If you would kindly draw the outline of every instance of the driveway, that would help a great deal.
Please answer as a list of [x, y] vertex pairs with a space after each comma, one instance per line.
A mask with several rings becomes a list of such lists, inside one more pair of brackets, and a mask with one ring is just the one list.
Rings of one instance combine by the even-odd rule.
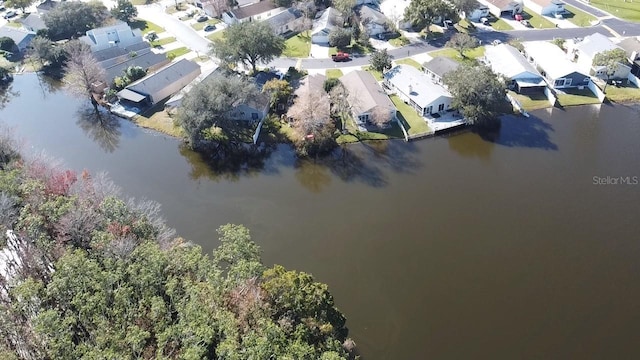
[[208, 52], [210, 42], [208, 39], [204, 38], [189, 25], [170, 15], [165, 13], [165, 9], [162, 4], [153, 4], [147, 5], [137, 6], [138, 12], [138, 17], [156, 24], [165, 28], [166, 31], [174, 35], [177, 39], [179, 41], [192, 50], [196, 51], [203, 54]]
[[314, 58], [319, 59], [329, 58], [329, 47], [316, 44], [311, 44], [310, 51], [310, 58]]

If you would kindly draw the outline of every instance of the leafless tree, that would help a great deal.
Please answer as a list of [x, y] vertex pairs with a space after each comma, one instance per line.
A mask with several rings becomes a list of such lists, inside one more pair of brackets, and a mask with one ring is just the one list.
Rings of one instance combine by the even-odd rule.
[[371, 112], [369, 117], [371, 122], [375, 125], [379, 127], [385, 127], [391, 120], [391, 112], [389, 109], [382, 106], [375, 106]]
[[294, 127], [301, 136], [305, 136], [310, 134], [314, 134], [320, 130], [331, 122], [329, 100], [326, 93], [319, 91], [310, 90], [301, 94], [294, 102], [288, 112], [288, 116], [294, 119]]
[[64, 68], [64, 75], [63, 82], [71, 93], [78, 96], [88, 96], [96, 112], [98, 112], [98, 103], [93, 94], [93, 89], [94, 85], [105, 81], [105, 74], [104, 70], [98, 63], [93, 55], [89, 46], [78, 40], [74, 40], [69, 42], [66, 47], [68, 58]]
[[227, 0], [209, 0], [204, 4], [204, 8], [209, 6], [212, 8], [213, 12], [216, 16], [218, 16], [222, 15], [225, 11], [229, 10], [229, 4]]

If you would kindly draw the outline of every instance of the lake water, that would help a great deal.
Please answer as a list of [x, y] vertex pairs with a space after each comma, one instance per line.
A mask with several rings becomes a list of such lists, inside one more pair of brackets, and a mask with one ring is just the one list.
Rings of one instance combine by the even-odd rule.
[[640, 176], [640, 107], [607, 105], [537, 111], [529, 118], [508, 118], [498, 136], [484, 137], [470, 133], [409, 143], [398, 141], [346, 147], [329, 160], [297, 162], [288, 146], [280, 146], [261, 162], [232, 171], [217, 171], [202, 163], [197, 155], [181, 148], [177, 140], [121, 122], [103, 128], [87, 119], [85, 100], [76, 100], [34, 75], [17, 75], [0, 116], [24, 140], [25, 146], [62, 159], [72, 169], [108, 172], [127, 195], [160, 201], [169, 224], [183, 236], [210, 251], [217, 245], [215, 228], [229, 222], [246, 224], [263, 250], [266, 264], [279, 263], [289, 268], [311, 273], [320, 281], [328, 283], [365, 360], [382, 359], [624, 359], [640, 357], [640, 185], [612, 184], [614, 178]]

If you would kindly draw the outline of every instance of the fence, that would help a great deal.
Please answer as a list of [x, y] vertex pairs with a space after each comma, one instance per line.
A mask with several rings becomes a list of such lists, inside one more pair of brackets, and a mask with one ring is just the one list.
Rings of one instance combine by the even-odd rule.
[[553, 90], [546, 86], [544, 92], [548, 99], [552, 107], [556, 105], [557, 98], [555, 95]]
[[264, 116], [262, 120], [259, 123], [253, 136], [253, 143], [256, 144], [260, 134], [261, 128], [263, 124], [267, 117], [268, 116]]
[[631, 73], [629, 73], [628, 76], [628, 80], [632, 83], [637, 87], [640, 87], [640, 79]]
[[588, 87], [598, 98], [601, 103], [604, 102], [605, 96], [604, 92], [596, 85], [594, 81], [590, 81], [588, 85]]

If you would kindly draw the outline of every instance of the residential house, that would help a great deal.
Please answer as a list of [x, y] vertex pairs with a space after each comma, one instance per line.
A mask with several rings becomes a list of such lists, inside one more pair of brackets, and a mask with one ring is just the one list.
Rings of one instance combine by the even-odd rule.
[[500, 44], [493, 46], [487, 46], [485, 51], [484, 62], [497, 74], [507, 81], [510, 88], [520, 93], [530, 93], [538, 91], [542, 91], [547, 87], [544, 78], [537, 70], [517, 49], [510, 45], [506, 44]]
[[226, 70], [222, 67], [215, 66], [210, 68], [198, 76], [177, 93], [169, 98], [165, 103], [165, 110], [169, 111], [174, 110], [180, 107], [185, 96], [193, 87], [202, 82], [207, 81], [210, 77], [219, 76], [223, 75]]
[[618, 47], [619, 46], [624, 49], [627, 54], [629, 62], [631, 63], [631, 73], [636, 76], [640, 78], [640, 40], [635, 37], [630, 37], [625, 39], [618, 43]]
[[549, 86], [556, 89], [571, 88], [582, 88], [588, 86], [591, 81], [589, 75], [581, 70], [577, 64], [569, 60], [565, 52], [556, 45], [546, 41], [523, 42], [525, 57], [531, 62], [546, 80]]
[[[229, 10], [231, 8], [226, 0], [193, 0], [192, 3], [197, 7], [203, 9], [205, 14], [211, 17], [217, 18], [222, 16], [224, 12]], [[244, 6], [258, 1], [250, 0], [249, 2], [241, 0], [236, 2], [239, 4], [236, 6]]]
[[46, 25], [43, 20], [41, 15], [38, 13], [31, 13], [25, 18], [21, 20], [19, 20], [24, 28], [30, 31], [35, 32], [40, 31], [38, 30], [46, 29]]
[[465, 14], [465, 17], [470, 20], [476, 22], [483, 18], [487, 18], [488, 17], [490, 13], [490, 9], [487, 5], [478, 3], [475, 9], [467, 14]]
[[309, 75], [304, 78], [300, 80], [298, 88], [294, 90], [294, 95], [298, 97], [307, 92], [312, 91], [319, 91], [324, 92], [324, 83], [327, 79], [325, 75], [321, 74], [316, 74], [312, 75]]
[[[608, 79], [606, 66], [593, 66], [594, 57], [599, 53], [615, 49], [623, 49], [615, 44], [607, 37], [599, 33], [595, 33], [585, 37], [580, 41], [567, 41], [568, 47], [568, 53], [571, 59], [574, 60], [582, 71], [589, 74], [602, 79]], [[631, 69], [630, 65], [625, 63], [620, 63], [616, 71], [610, 78], [615, 79], [626, 79]]]
[[130, 84], [124, 89], [120, 91], [117, 95], [121, 102], [126, 102], [141, 108], [158, 103], [176, 93], [201, 74], [200, 66], [196, 63], [186, 59], [172, 63]]
[[433, 83], [439, 84], [443, 84], [442, 78], [448, 72], [456, 70], [460, 65], [457, 61], [443, 56], [439, 56], [441, 57], [436, 57], [427, 62], [423, 63], [423, 70], [427, 75]]
[[[116, 48], [103, 50], [94, 54], [100, 59], [98, 63], [105, 71], [105, 79], [108, 84], [112, 84], [115, 78], [122, 75], [127, 68], [132, 67], [139, 67], [145, 69], [147, 73], [151, 73], [170, 63], [165, 54], [156, 53], [152, 52], [148, 43], [144, 42], [138, 45], [126, 48]], [[117, 49], [119, 51], [109, 51]]]
[[416, 112], [422, 116], [427, 116], [445, 111], [451, 108], [453, 97], [443, 86], [431, 82], [428, 75], [409, 65], [398, 65], [384, 74], [384, 85], [399, 96], [402, 100], [416, 110]]
[[226, 24], [230, 25], [243, 22], [260, 21], [265, 20], [280, 13], [286, 8], [278, 7], [270, 0], [264, 0], [259, 2], [244, 6], [235, 8], [227, 11], [222, 14], [222, 19]]
[[537, 13], [545, 16], [549, 16], [553, 17], [560, 16], [566, 11], [564, 7], [565, 5], [564, 1], [560, 0], [525, 0], [527, 7]]
[[512, 17], [519, 13], [523, 12], [524, 6], [521, 1], [513, 0], [480, 0], [480, 2], [488, 7], [491, 13], [498, 17], [504, 17], [502, 16]]
[[340, 81], [348, 92], [348, 100], [353, 118], [359, 126], [364, 126], [372, 123], [373, 117], [379, 114], [389, 118], [389, 123], [396, 120], [396, 109], [393, 103], [374, 77], [371, 73], [361, 70], [356, 70], [343, 75], [340, 79]]
[[313, 27], [311, 31], [311, 39], [312, 43], [317, 44], [329, 44], [329, 34], [334, 28], [343, 26], [343, 19], [339, 11], [331, 7], [329, 7], [322, 12], [317, 15], [314, 21]]
[[230, 119], [237, 121], [254, 122], [258, 122], [265, 118], [269, 110], [270, 100], [266, 94], [260, 93], [258, 95], [249, 99], [245, 102], [236, 104], [234, 106], [228, 113]]
[[141, 31], [138, 29], [132, 29], [126, 22], [120, 22], [117, 24], [90, 30], [85, 33], [87, 34], [79, 39], [83, 41], [91, 46], [92, 51], [97, 51], [113, 47], [126, 47], [139, 42], [143, 41]]
[[303, 15], [298, 9], [290, 8], [283, 11], [276, 15], [271, 17], [266, 20], [274, 30], [277, 35], [282, 35], [290, 33], [299, 31], [301, 25], [303, 20], [304, 20]]
[[0, 37], [6, 37], [10, 38], [14, 41], [19, 52], [24, 51], [29, 45], [35, 36], [36, 34], [32, 31], [27, 30], [22, 28], [17, 28], [10, 26], [7, 25], [0, 27]]
[[46, 0], [36, 6], [36, 10], [39, 14], [43, 15], [47, 13], [57, 7], [60, 3], [59, 1]]
[[389, 31], [390, 27], [389, 25], [390, 23], [389, 19], [381, 12], [371, 7], [365, 5], [365, 6], [360, 7], [358, 11], [360, 20], [360, 26], [368, 31], [369, 35], [373, 37], [379, 34]]
[[277, 72], [264, 71], [260, 71], [253, 75], [253, 77], [254, 81], [259, 90], [262, 90], [262, 88], [268, 81], [277, 79], [280, 80], [283, 76], [281, 73]]

